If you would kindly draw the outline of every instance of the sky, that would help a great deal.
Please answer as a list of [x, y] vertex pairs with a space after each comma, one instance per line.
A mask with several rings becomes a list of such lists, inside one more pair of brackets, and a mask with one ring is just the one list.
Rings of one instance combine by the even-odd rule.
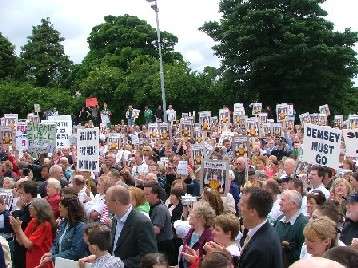
[[[17, 55], [27, 40], [27, 36], [31, 35], [32, 26], [40, 23], [41, 18], [50, 17], [52, 23], [65, 39], [64, 44], [65, 53], [76, 63], [80, 63], [88, 51], [87, 39], [93, 27], [103, 22], [103, 17], [107, 15], [121, 16], [125, 14], [134, 15], [147, 21], [155, 28], [155, 14], [146, 0], [103, 0], [99, 1], [91, 0], [0, 0], [0, 30], [16, 47]], [[160, 23], [160, 30], [170, 32], [177, 36], [179, 41], [175, 49], [182, 53], [185, 60], [191, 63], [192, 69], [200, 71], [206, 66], [218, 67], [221, 63], [211, 48], [214, 44], [212, 39], [197, 29], [207, 21], [220, 19], [218, 8], [219, 0], [158, 0]], [[334, 23], [337, 30], [341, 31], [349, 27], [354, 31], [358, 31], [358, 20], [355, 13], [358, 9], [358, 0], [328, 0], [322, 6], [328, 13], [327, 19]]]

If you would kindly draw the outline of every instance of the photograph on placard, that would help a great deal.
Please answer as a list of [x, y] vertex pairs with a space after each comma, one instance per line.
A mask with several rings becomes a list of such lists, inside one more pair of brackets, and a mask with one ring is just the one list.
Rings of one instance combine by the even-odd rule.
[[225, 125], [230, 124], [230, 111], [227, 107], [223, 107], [225, 108], [219, 110], [219, 120], [221, 125]]
[[277, 104], [276, 107], [277, 122], [281, 122], [286, 120], [289, 112], [289, 107], [287, 103], [283, 103], [281, 104]]
[[159, 136], [161, 140], [169, 140], [170, 136], [169, 135], [169, 127], [168, 123], [160, 123], [158, 124], [159, 132]]
[[199, 122], [202, 130], [204, 131], [208, 131], [210, 130], [211, 122], [211, 111], [201, 111], [203, 112], [199, 112]]
[[234, 151], [234, 156], [236, 157], [240, 157], [247, 156], [249, 151], [249, 138], [250, 137], [246, 136], [237, 135], [232, 138], [232, 144], [231, 142], [232, 148], [233, 153]]
[[252, 108], [252, 115], [254, 116], [259, 115], [262, 111], [262, 103], [251, 103], [251, 105], [250, 105]]
[[250, 118], [246, 120], [246, 131], [248, 136], [253, 137], [257, 137], [258, 135], [258, 126], [256, 118]]
[[180, 124], [180, 133], [181, 137], [187, 140], [193, 136], [193, 130], [194, 126], [192, 120], [183, 119], [181, 123]]
[[334, 127], [337, 128], [341, 129], [343, 128], [343, 124], [344, 120], [343, 115], [335, 115], [334, 118]]
[[192, 158], [194, 162], [195, 165], [201, 165], [204, 157], [204, 145], [200, 144], [193, 144], [191, 147]]
[[202, 189], [207, 188], [218, 191], [221, 194], [227, 193], [229, 190], [228, 174], [229, 166], [228, 162], [224, 161], [210, 160], [205, 159], [203, 162], [203, 170]]
[[324, 104], [326, 105], [319, 106], [319, 113], [321, 114], [325, 114], [323, 115], [329, 116], [331, 114], [330, 111], [328, 104]]

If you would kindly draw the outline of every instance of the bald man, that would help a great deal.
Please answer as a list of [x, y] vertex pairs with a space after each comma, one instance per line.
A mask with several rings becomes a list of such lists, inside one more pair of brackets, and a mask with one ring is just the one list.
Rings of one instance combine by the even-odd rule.
[[318, 257], [312, 257], [310, 258], [301, 260], [296, 262], [290, 266], [288, 267], [291, 268], [336, 268], [345, 268], [345, 267], [337, 262], [329, 260], [324, 258]]

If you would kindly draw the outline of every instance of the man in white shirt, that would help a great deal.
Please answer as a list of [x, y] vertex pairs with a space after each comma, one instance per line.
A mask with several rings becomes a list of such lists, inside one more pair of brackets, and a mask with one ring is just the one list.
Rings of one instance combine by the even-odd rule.
[[172, 105], [169, 105], [167, 110], [166, 112], [167, 118], [169, 123], [171, 123], [176, 120], [176, 112], [173, 108]]
[[325, 174], [324, 169], [320, 166], [313, 166], [310, 171], [309, 174], [308, 178], [310, 182], [312, 189], [308, 192], [310, 193], [314, 190], [318, 190], [322, 192], [325, 196], [327, 200], [328, 200], [330, 196], [330, 192], [326, 189], [323, 183], [323, 179]]

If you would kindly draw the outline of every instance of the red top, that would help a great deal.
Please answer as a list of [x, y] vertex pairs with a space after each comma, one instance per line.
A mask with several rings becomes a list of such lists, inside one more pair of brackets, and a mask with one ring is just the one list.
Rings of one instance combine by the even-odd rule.
[[46, 198], [52, 209], [54, 214], [56, 220], [60, 215], [59, 208], [59, 204], [61, 199], [60, 194], [58, 194], [51, 196], [47, 196]]
[[[32, 219], [29, 223], [24, 232], [27, 237], [32, 243], [32, 247], [26, 250], [26, 268], [33, 268], [39, 265], [41, 257], [46, 253], [50, 251], [52, 244], [53, 238], [52, 227], [50, 223], [46, 220], [44, 223], [38, 224], [36, 219], [32, 217]], [[52, 268], [52, 263], [50, 262], [43, 266], [45, 268]]]

